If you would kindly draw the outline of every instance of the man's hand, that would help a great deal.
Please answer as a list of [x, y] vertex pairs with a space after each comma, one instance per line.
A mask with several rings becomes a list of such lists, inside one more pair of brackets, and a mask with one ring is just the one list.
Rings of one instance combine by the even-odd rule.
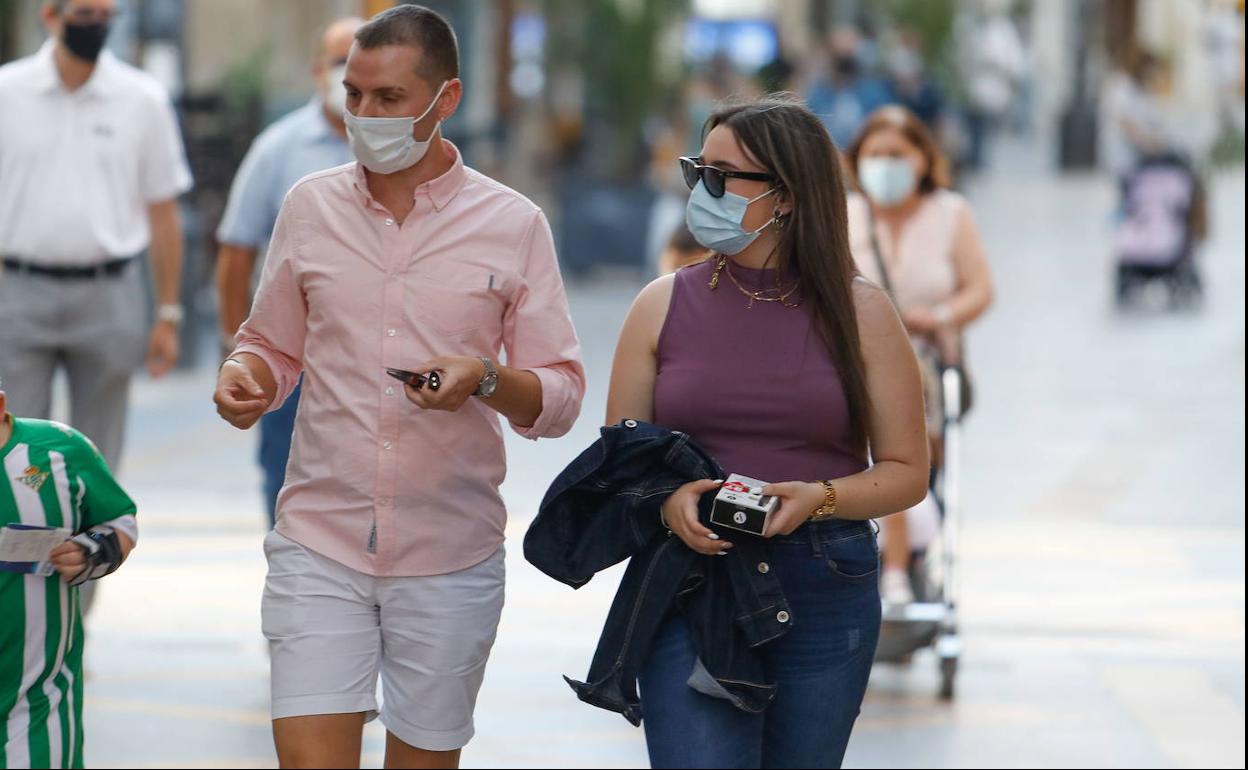
[[478, 358], [466, 357], [445, 357], [428, 362], [414, 370], [421, 373], [437, 370], [441, 376], [441, 387], [436, 391], [431, 390], [427, 385], [418, 390], [409, 385], [404, 385], [405, 395], [410, 401], [421, 409], [454, 412], [459, 410], [476, 391], [485, 373], [485, 366]]
[[160, 378], [169, 372], [176, 363], [179, 356], [179, 345], [178, 330], [175, 324], [165, 321], [157, 321], [150, 334], [147, 352], [147, 369], [150, 376], [154, 378]]
[[246, 430], [256, 423], [265, 412], [270, 404], [271, 400], [253, 376], [248, 366], [238, 360], [230, 359], [222, 365], [213, 399], [219, 415], [236, 428]]
[[59, 545], [50, 552], [50, 562], [60, 575], [67, 581], [71, 581], [81, 573], [86, 567], [86, 557], [82, 547], [68, 540]]

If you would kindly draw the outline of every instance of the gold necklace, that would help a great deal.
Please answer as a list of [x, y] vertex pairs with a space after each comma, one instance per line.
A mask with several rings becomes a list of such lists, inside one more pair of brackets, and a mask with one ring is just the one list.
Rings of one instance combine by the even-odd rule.
[[721, 271], [726, 273], [738, 290], [750, 299], [747, 309], [752, 309], [754, 302], [781, 302], [784, 307], [795, 308], [800, 305], [800, 300], [790, 305], [786, 300], [797, 291], [798, 286], [796, 284], [788, 290], [775, 296], [767, 296], [781, 291], [781, 287], [759, 290], [749, 290], [741, 284], [732, 272], [726, 256], [720, 255], [709, 286], [713, 290], [717, 289]]

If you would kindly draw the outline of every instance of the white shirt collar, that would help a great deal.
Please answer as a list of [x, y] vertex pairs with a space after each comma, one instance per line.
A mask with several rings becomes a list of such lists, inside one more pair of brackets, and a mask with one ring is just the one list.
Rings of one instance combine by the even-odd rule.
[[[59, 88], [65, 88], [56, 65], [54, 54], [57, 43], [56, 39], [48, 38], [35, 55], [37, 64], [33, 84], [38, 91], [47, 93]], [[106, 49], [101, 52], [91, 76], [79, 90], [86, 94], [106, 97], [113, 93], [117, 63], [116, 59], [110, 51]]]

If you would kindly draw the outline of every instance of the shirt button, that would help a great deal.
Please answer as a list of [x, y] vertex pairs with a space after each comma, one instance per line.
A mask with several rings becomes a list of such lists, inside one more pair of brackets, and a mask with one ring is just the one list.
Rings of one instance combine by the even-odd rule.
[[388, 498], [379, 498], [377, 502], [380, 507], [389, 507], [392, 501]]
[[392, 443], [389, 441], [385, 441], [382, 445], [383, 449], [388, 450], [392, 449]]
[[398, 336], [397, 335], [397, 330], [392, 328], [387, 330], [387, 336], [392, 337]]
[[395, 220], [391, 218], [387, 218], [383, 223], [387, 226], [392, 226], [395, 224]]
[[776, 620], [781, 623], [788, 623], [791, 617], [787, 611], [783, 611], [778, 612], [776, 616]]
[[770, 570], [769, 563], [763, 562], [759, 563], [757, 568], [760, 574], [768, 574]]
[[385, 390], [385, 394], [388, 395], [394, 395], [395, 391], [396, 390], [392, 387], [387, 387]]

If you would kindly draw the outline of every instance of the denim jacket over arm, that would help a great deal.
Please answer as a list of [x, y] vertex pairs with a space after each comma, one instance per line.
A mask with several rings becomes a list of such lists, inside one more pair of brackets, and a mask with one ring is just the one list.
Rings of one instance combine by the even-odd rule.
[[[731, 537], [734, 547], [723, 557], [697, 554], [668, 532], [659, 519], [661, 504], [680, 486], [693, 480], [726, 478], [722, 468], [686, 434], [627, 419], [618, 425], [601, 428], [601, 437], [569, 465], [552, 483], [524, 540], [525, 558], [545, 574], [576, 589], [586, 584], [595, 573], [631, 558], [608, 615], [585, 683], [566, 679], [582, 701], [623, 714], [635, 726], [642, 717], [636, 682], [658, 628], [670, 611], [681, 612], [688, 625], [699, 658], [687, 684], [702, 693], [727, 699], [743, 711], [762, 712], [775, 695], [776, 685], [767, 680], [755, 648], [783, 635], [795, 622], [775, 574], [758, 568], [767, 558], [766, 540], [733, 530]], [[713, 531], [726, 532], [708, 521], [713, 494], [706, 494], [700, 504], [700, 520]]]

